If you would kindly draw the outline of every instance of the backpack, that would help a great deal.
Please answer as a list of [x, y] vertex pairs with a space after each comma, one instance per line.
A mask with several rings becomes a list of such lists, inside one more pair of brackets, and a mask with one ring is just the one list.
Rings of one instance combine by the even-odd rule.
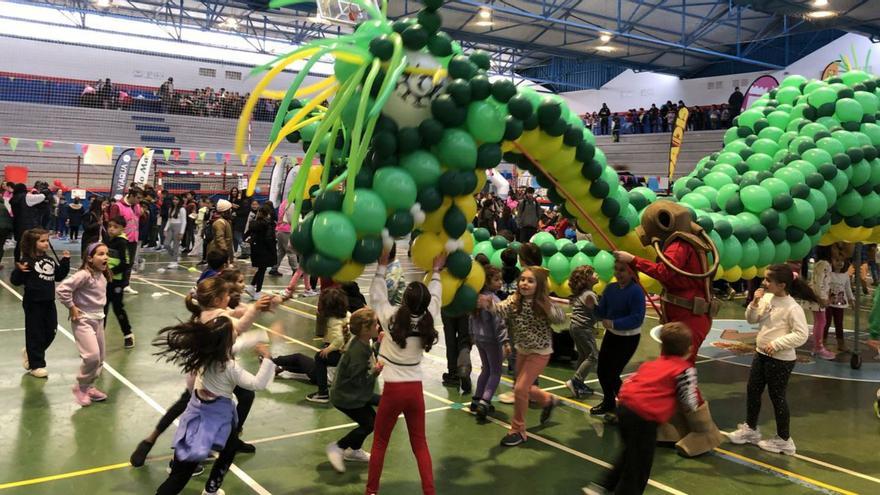
[[[214, 221], [207, 221], [205, 224], [205, 228], [203, 228], [203, 238], [206, 243], [211, 243], [214, 239], [214, 232], [213, 227]], [[209, 210], [206, 214], [206, 217], [210, 220], [213, 216], [214, 210]]]

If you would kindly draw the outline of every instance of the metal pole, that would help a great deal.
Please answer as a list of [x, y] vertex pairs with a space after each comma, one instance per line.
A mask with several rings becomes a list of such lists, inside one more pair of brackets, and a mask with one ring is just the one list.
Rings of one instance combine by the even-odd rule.
[[76, 183], [76, 187], [79, 188], [80, 186], [80, 176], [81, 172], [82, 156], [77, 154], [76, 180], [75, 183]]
[[855, 369], [859, 369], [861, 365], [861, 357], [859, 351], [860, 315], [860, 309], [862, 286], [861, 276], [862, 250], [862, 243], [858, 241], [855, 245], [855, 251], [854, 255], [855, 267], [854, 307], [854, 341], [852, 349], [851, 368]]

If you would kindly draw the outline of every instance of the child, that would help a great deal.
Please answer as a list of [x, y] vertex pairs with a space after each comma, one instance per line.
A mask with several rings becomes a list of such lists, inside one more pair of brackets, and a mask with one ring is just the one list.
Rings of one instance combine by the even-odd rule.
[[253, 267], [257, 269], [252, 278], [250, 286], [246, 288], [246, 292], [254, 299], [260, 298], [266, 272], [271, 267], [275, 265], [277, 261], [274, 214], [271, 203], [266, 203], [257, 210], [253, 219], [248, 221], [248, 227], [244, 235], [244, 239], [249, 242], [251, 250], [251, 260]]
[[344, 461], [369, 462], [370, 454], [362, 449], [364, 439], [372, 433], [376, 417], [374, 407], [378, 402], [379, 397], [375, 393], [376, 378], [383, 368], [377, 362], [372, 352], [371, 339], [378, 339], [379, 325], [375, 312], [369, 308], [362, 308], [351, 315], [349, 326], [352, 336], [338, 365], [337, 372], [330, 394], [332, 405], [358, 423], [357, 427], [340, 440], [327, 445], [326, 452], [331, 465], [340, 473], [345, 471]]
[[514, 388], [515, 399], [514, 412], [509, 433], [502, 439], [501, 445], [507, 447], [516, 446], [526, 441], [525, 414], [531, 400], [543, 408], [540, 421], [544, 425], [549, 419], [559, 400], [542, 390], [534, 384], [535, 379], [541, 374], [548, 363], [552, 352], [552, 324], [559, 324], [565, 321], [565, 315], [562, 309], [551, 301], [549, 294], [547, 270], [530, 266], [524, 269], [520, 277], [516, 293], [501, 303], [495, 304], [491, 296], [483, 295], [479, 296], [478, 306], [502, 317], [507, 320], [516, 350], [516, 376]]
[[207, 261], [207, 268], [201, 273], [197, 283], [205, 279], [218, 275], [224, 268], [228, 259], [226, 253], [218, 250], [212, 250], [208, 252], [206, 257]]
[[833, 271], [830, 275], [826, 314], [826, 319], [823, 336], [823, 346], [833, 319], [836, 335], [838, 352], [847, 352], [848, 350], [845, 343], [843, 329], [844, 317], [844, 311], [854, 300], [850, 279], [847, 272], [849, 266], [849, 262], [836, 257], [832, 262]]
[[77, 380], [72, 389], [77, 403], [81, 406], [88, 406], [94, 401], [105, 401], [108, 395], [93, 386], [101, 373], [105, 356], [105, 343], [103, 323], [107, 292], [107, 284], [111, 277], [108, 267], [108, 247], [101, 243], [94, 243], [89, 245], [81, 268], [71, 277], [62, 282], [57, 288], [58, 300], [70, 311], [70, 318], [74, 326], [73, 331], [82, 362]]
[[[510, 345], [505, 320], [483, 309], [478, 309], [470, 315], [469, 325], [471, 337], [477, 348], [482, 364], [470, 408], [481, 422], [486, 420], [487, 416], [494, 410], [491, 401], [500, 381], [504, 359], [510, 352]], [[490, 265], [485, 267], [485, 283], [480, 294], [492, 298], [492, 304], [500, 304], [500, 300], [495, 293], [502, 286], [502, 278], [501, 271], [495, 267]]]
[[641, 327], [645, 317], [645, 298], [642, 290], [633, 280], [634, 273], [627, 264], [617, 261], [614, 266], [614, 275], [618, 282], [608, 284], [596, 309], [596, 317], [602, 319], [602, 324], [606, 331], [603, 338], [598, 357], [597, 374], [604, 395], [601, 403], [590, 410], [591, 415], [603, 415], [614, 412], [615, 399], [622, 383], [620, 376], [637, 349], [640, 339]]
[[830, 248], [821, 245], [817, 250], [817, 260], [813, 267], [810, 280], [810, 287], [819, 299], [819, 303], [804, 302], [805, 310], [812, 310], [813, 320], [813, 356], [823, 359], [830, 360], [835, 359], [836, 355], [825, 348], [823, 340], [826, 330], [826, 305], [828, 301], [832, 268], [829, 262], [830, 256]]
[[431, 458], [425, 434], [425, 409], [422, 384], [421, 362], [424, 352], [429, 352], [439, 337], [434, 325], [440, 316], [442, 289], [439, 272], [445, 265], [445, 256], [439, 255], [434, 260], [430, 284], [427, 288], [422, 282], [411, 282], [405, 290], [401, 305], [396, 308], [389, 303], [385, 274], [388, 263], [388, 253], [380, 257], [377, 269], [370, 288], [370, 305], [374, 310], [385, 333], [380, 345], [379, 360], [383, 367], [384, 388], [377, 413], [366, 491], [367, 495], [377, 495], [387, 447], [398, 417], [402, 412], [406, 420], [411, 446], [417, 461], [423, 493], [427, 495], [435, 495]]
[[578, 353], [577, 369], [571, 379], [566, 382], [566, 386], [576, 398], [593, 395], [593, 390], [585, 384], [585, 380], [598, 360], [598, 350], [595, 335], [595, 307], [598, 303], [597, 296], [591, 289], [598, 281], [593, 268], [587, 264], [575, 269], [570, 276], [569, 282], [572, 292], [570, 300], [571, 308], [571, 318], [570, 333], [575, 343]]
[[153, 344], [162, 349], [157, 353], [167, 361], [180, 365], [185, 373], [196, 374], [196, 379], [192, 395], [181, 417], [173, 442], [174, 458], [169, 476], [157, 489], [157, 495], [176, 494], [182, 491], [201, 461], [205, 460], [215, 448], [220, 452], [202, 493], [212, 495], [224, 493], [220, 488], [224, 477], [232, 463], [238, 446], [235, 404], [232, 398], [236, 387], [253, 391], [266, 389], [274, 377], [274, 367], [268, 347], [264, 344], [257, 344], [254, 349], [263, 359], [256, 377], [241, 367], [232, 356], [237, 333], [232, 319], [227, 316], [219, 316], [206, 321], [192, 320], [162, 329]]
[[39, 227], [23, 232], [20, 242], [20, 259], [11, 275], [11, 284], [25, 287], [22, 303], [25, 315], [25, 334], [26, 346], [23, 352], [23, 367], [32, 376], [45, 379], [49, 375], [46, 369], [45, 352], [54, 340], [58, 323], [55, 302], [55, 283], [63, 280], [69, 274], [70, 252], [65, 250], [60, 261], [48, 256], [47, 252], [51, 247], [49, 241], [49, 233]]
[[612, 468], [603, 481], [584, 489], [585, 494], [603, 494], [607, 493], [630, 494], [643, 494], [648, 482], [653, 461], [658, 426], [669, 421], [675, 413], [679, 403], [691, 412], [698, 408], [696, 369], [687, 357], [694, 351], [690, 329], [680, 321], [664, 324], [660, 333], [661, 345], [661, 355], [658, 359], [641, 364], [636, 373], [627, 379], [620, 389], [617, 411], [623, 448]]
[[320, 295], [318, 301], [316, 326], [323, 329], [323, 344], [321, 350], [315, 354], [315, 368], [314, 373], [317, 384], [318, 390], [306, 396], [307, 401], [319, 403], [328, 403], [330, 399], [327, 372], [328, 367], [337, 365], [342, 355], [341, 351], [348, 340], [348, 297], [342, 289], [335, 287], [324, 290]]
[[171, 202], [171, 206], [168, 213], [168, 218], [164, 228], [165, 248], [171, 259], [171, 263], [167, 267], [167, 269], [175, 269], [179, 268], [181, 245], [186, 227], [187, 217], [181, 197], [176, 195], [170, 197]]
[[501, 270], [502, 280], [504, 284], [504, 292], [509, 294], [515, 291], [515, 287], [520, 275], [520, 270], [517, 266], [518, 258], [516, 251], [511, 248], [507, 248], [501, 253], [502, 266]]
[[107, 287], [107, 302], [104, 309], [105, 316], [104, 323], [106, 328], [106, 320], [111, 306], [116, 316], [124, 338], [124, 347], [129, 350], [135, 346], [135, 338], [123, 303], [124, 289], [127, 285], [126, 274], [130, 268], [131, 263], [128, 238], [125, 232], [126, 221], [122, 216], [112, 217], [108, 224], [107, 230], [109, 237], [107, 244], [109, 251], [108, 265], [113, 276]]
[[[796, 348], [805, 343], [810, 336], [803, 308], [795, 301], [794, 297], [806, 301], [818, 302], [818, 298], [811, 288], [801, 280], [794, 277], [790, 269], [784, 263], [767, 267], [762, 289], [756, 291], [755, 298], [746, 310], [746, 320], [752, 324], [759, 324], [755, 354], [751, 367], [747, 388], [747, 423], [738, 425], [738, 429], [729, 435], [729, 439], [736, 444], [752, 443], [769, 452], [795, 455], [796, 448], [789, 431], [790, 416], [786, 396], [787, 384], [796, 361]], [[773, 404], [778, 434], [774, 439], [762, 440], [758, 425], [762, 394], [765, 386]]]

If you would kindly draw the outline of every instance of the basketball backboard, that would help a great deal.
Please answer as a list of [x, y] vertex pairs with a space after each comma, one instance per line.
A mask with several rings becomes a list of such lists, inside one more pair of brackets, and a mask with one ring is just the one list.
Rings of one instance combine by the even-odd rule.
[[[366, 12], [362, 9], [354, 2], [342, 0], [317, 0], [317, 13], [318, 17], [332, 23], [339, 24], [355, 25], [369, 18]], [[364, 3], [371, 4], [378, 8], [378, 0], [364, 0]]]

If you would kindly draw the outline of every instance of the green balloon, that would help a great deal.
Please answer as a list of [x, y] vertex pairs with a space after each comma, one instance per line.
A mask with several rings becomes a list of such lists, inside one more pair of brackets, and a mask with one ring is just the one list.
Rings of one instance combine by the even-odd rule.
[[555, 245], [555, 237], [547, 232], [542, 231], [533, 235], [529, 242], [535, 244], [539, 247], [546, 243], [551, 243]]
[[867, 195], [863, 196], [863, 202], [861, 215], [866, 218], [871, 218], [880, 215], [880, 195], [873, 191]]
[[775, 251], [773, 261], [775, 263], [784, 263], [791, 259], [791, 248], [790, 244], [786, 241], [782, 241], [775, 245]]
[[758, 153], [763, 153], [771, 156], [775, 154], [779, 149], [779, 145], [775, 142], [769, 139], [758, 138], [752, 145], [751, 149]]
[[765, 171], [770, 169], [774, 163], [773, 157], [763, 153], [755, 153], [747, 158], [746, 162], [750, 170], [757, 171]]
[[456, 239], [463, 235], [467, 228], [468, 220], [460, 209], [456, 205], [452, 205], [443, 217], [443, 228], [447, 235], [451, 239]]
[[844, 153], [845, 149], [840, 141], [832, 137], [824, 137], [815, 142], [819, 150], [825, 151], [830, 157], [838, 153]]
[[[717, 200], [718, 190], [708, 186], [703, 185], [696, 188], [692, 193], [701, 195], [707, 199], [713, 208], [717, 205]], [[700, 208], [705, 210], [707, 208]]]
[[747, 239], [742, 245], [742, 256], [738, 265], [745, 268], [756, 266], [760, 254], [757, 242], [752, 239]]
[[491, 233], [487, 229], [483, 228], [477, 228], [473, 230], [473, 234], [475, 241], [480, 242], [490, 240]]
[[706, 210], [711, 209], [711, 205], [710, 201], [706, 197], [702, 195], [697, 193], [692, 192], [687, 194], [682, 198], [680, 202], [684, 204], [689, 205], [695, 209], [699, 209]]
[[761, 130], [758, 134], [759, 139], [769, 139], [775, 143], [779, 143], [776, 148], [787, 147], [787, 143], [784, 145], [779, 142], [782, 137], [785, 133], [785, 126], [781, 127], [767, 127]]
[[403, 156], [400, 160], [400, 166], [410, 174], [415, 182], [416, 186], [420, 189], [423, 187], [435, 184], [441, 175], [440, 163], [433, 154], [425, 150], [418, 150]]
[[593, 258], [593, 265], [596, 272], [601, 280], [607, 282], [613, 276], [614, 262], [614, 257], [608, 251], [599, 251]]
[[539, 245], [543, 257], [547, 258], [551, 257], [556, 254], [557, 254], [558, 250], [556, 246], [555, 242], [546, 242]]
[[738, 185], [729, 183], [718, 188], [718, 193], [716, 199], [716, 203], [719, 207], [723, 207], [740, 189]]
[[850, 179], [850, 185], [853, 187], [859, 187], [865, 184], [869, 180], [871, 173], [871, 165], [865, 160], [861, 160], [851, 166], [852, 171], [852, 175]]
[[793, 103], [797, 97], [801, 96], [801, 91], [800, 93], [799, 87], [785, 86], [787, 87], [782, 87], [777, 90], [776, 97], [775, 99], [779, 102], [785, 104], [793, 104]]
[[869, 178], [869, 182], [874, 186], [880, 185], [880, 158], [876, 158], [870, 162], [871, 174]]
[[784, 79], [780, 85], [783, 88], [788, 88], [790, 87], [799, 89], [801, 85], [807, 82], [807, 80], [805, 77], [798, 75], [789, 75]]
[[558, 283], [562, 283], [568, 277], [570, 268], [570, 263], [567, 257], [560, 253], [556, 253], [548, 260], [548, 266], [551, 278]]
[[809, 104], [814, 107], [818, 108], [827, 103], [834, 103], [837, 99], [837, 94], [833, 89], [826, 87], [822, 87], [817, 89], [816, 89], [809, 94], [808, 99]]
[[[759, 213], [771, 207], [772, 203], [772, 197], [770, 192], [762, 186], [756, 185], [750, 185], [743, 188], [740, 193], [744, 205], [748, 211], [755, 213]], [[744, 265], [748, 267], [752, 265]]]
[[785, 214], [787, 217], [790, 225], [798, 228], [802, 230], [806, 230], [812, 225], [815, 220], [815, 213], [811, 205], [806, 200], [794, 198], [792, 207], [787, 210]]
[[754, 128], [755, 122], [764, 117], [763, 113], [756, 109], [752, 108], [741, 113], [737, 118], [737, 122], [736, 122], [738, 126], [745, 126], [750, 128]]
[[844, 217], [848, 217], [856, 215], [861, 211], [863, 204], [863, 200], [860, 194], [853, 189], [851, 189], [839, 197], [836, 204], [838, 212]]
[[354, 196], [350, 208], [343, 207], [345, 215], [349, 218], [357, 233], [361, 235], [366, 234], [380, 234], [385, 224], [387, 211], [385, 203], [380, 196], [371, 190], [367, 189], [355, 189]]
[[778, 178], [784, 182], [790, 187], [805, 182], [805, 178], [803, 174], [795, 169], [791, 168], [783, 167], [778, 170], [774, 173], [774, 177]]
[[835, 114], [840, 121], [844, 122], [860, 122], [864, 114], [864, 111], [860, 103], [854, 99], [850, 98], [841, 98], [835, 102]]
[[[496, 235], [490, 240], [494, 249], [504, 249], [508, 247], [508, 240], [504, 237], [500, 235]], [[463, 278], [462, 276], [458, 278]]]
[[581, 266], [591, 265], [592, 261], [589, 256], [581, 252], [579, 252], [572, 257], [569, 264], [569, 269], [571, 273], [577, 268]]
[[[471, 170], [476, 166], [477, 152], [477, 147], [472, 137], [465, 131], [461, 129], [454, 128], [444, 130], [443, 136], [437, 146], [437, 153], [441, 163], [453, 169], [466, 170]], [[503, 133], [503, 124], [501, 130]]]
[[460, 279], [465, 279], [471, 271], [472, 263], [472, 259], [468, 254], [461, 250], [457, 250], [447, 256], [446, 267], [453, 276]]
[[733, 184], [733, 179], [729, 176], [723, 173], [714, 171], [707, 174], [703, 179], [705, 184], [716, 189], [720, 189], [724, 185]]
[[446, 309], [453, 315], [462, 315], [476, 308], [478, 297], [478, 292], [467, 284], [463, 284], [458, 289], [454, 297]]
[[738, 152], [723, 152], [718, 155], [717, 159], [715, 160], [717, 164], [735, 165], [735, 164], [739, 163], [742, 159]]
[[806, 200], [813, 209], [815, 216], [817, 219], [825, 215], [828, 209], [828, 203], [825, 195], [821, 191], [821, 189], [811, 189], [809, 194]]
[[[803, 160], [795, 160], [790, 162], [787, 166], [796, 170], [802, 173], [806, 177], [812, 174], [817, 172], [817, 166], [809, 161]], [[807, 155], [811, 151], [820, 151], [822, 150], [812, 149], [813, 150], [808, 150]]]
[[723, 142], [725, 145], [733, 142], [739, 139], [738, 132], [738, 127], [732, 127], [725, 131], [723, 138]]
[[865, 115], [874, 115], [880, 108], [880, 100], [875, 94], [865, 91], [855, 91], [853, 98], [860, 104]]
[[492, 255], [496, 251], [493, 247], [490, 241], [486, 240], [477, 243], [474, 247], [473, 254], [475, 256], [479, 254], [483, 254], [491, 259]]
[[[830, 182], [833, 187], [835, 191], [835, 197], [838, 198], [846, 191], [849, 186], [849, 180], [848, 176], [844, 173], [839, 171], [831, 180], [826, 182], [826, 184]], [[851, 166], [847, 170], [851, 172]], [[829, 204], [834, 204], [830, 200]]]
[[497, 143], [503, 138], [505, 129], [505, 119], [506, 115], [501, 112], [499, 108], [494, 105], [490, 104], [488, 100], [474, 101], [468, 106], [466, 122], [467, 129], [473, 137], [479, 141], [484, 142]]
[[502, 250], [497, 250], [492, 253], [490, 257], [490, 264], [495, 267], [499, 269], [503, 267], [503, 262], [501, 256], [503, 252]]
[[730, 236], [722, 242], [723, 249], [721, 249], [720, 258], [721, 266], [725, 269], [738, 265], [742, 256], [742, 247], [738, 239], [734, 236]]
[[804, 236], [803, 238], [796, 242], [790, 243], [791, 251], [789, 255], [790, 259], [799, 260], [803, 259], [810, 251], [812, 247], [812, 243], [810, 238], [808, 236]]
[[773, 260], [775, 253], [775, 247], [772, 241], [769, 237], [757, 242], [758, 252], [758, 257], [755, 262], [755, 266], [763, 267], [769, 265]]
[[325, 211], [316, 215], [312, 227], [312, 235], [316, 251], [324, 255], [339, 260], [345, 260], [350, 258], [357, 239], [357, 233], [352, 223], [344, 214], [334, 211]]
[[566, 246], [573, 245], [573, 244], [569, 239], [565, 238], [559, 238], [561, 239], [556, 239], [555, 243], [557, 250], [562, 251]]
[[312, 237], [312, 227], [314, 219], [314, 214], [309, 212], [291, 233], [290, 240], [293, 247], [300, 255], [306, 258], [314, 251], [314, 243]]
[[303, 141], [310, 142], [314, 139], [315, 134], [318, 128], [319, 124], [317, 121], [312, 123], [305, 126], [299, 130], [300, 136], [302, 137]]
[[383, 167], [375, 173], [373, 181], [373, 189], [381, 198], [388, 209], [395, 210], [407, 210], [415, 203], [417, 195], [417, 188], [412, 176], [406, 171], [399, 167]]

